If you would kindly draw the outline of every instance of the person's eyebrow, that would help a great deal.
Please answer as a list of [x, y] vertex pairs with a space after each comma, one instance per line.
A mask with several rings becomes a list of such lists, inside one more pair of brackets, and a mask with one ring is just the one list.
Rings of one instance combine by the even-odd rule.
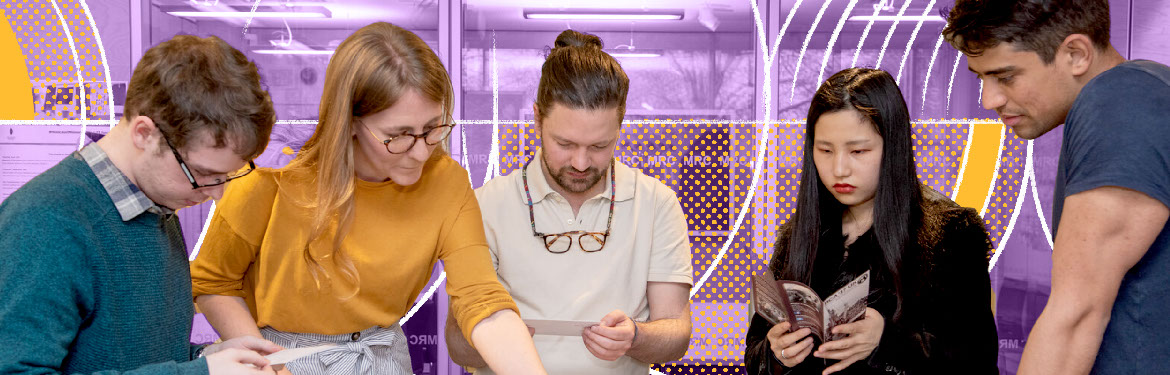
[[193, 170], [199, 174], [207, 176], [212, 175], [216, 175], [227, 174], [233, 171], [223, 171], [223, 172], [212, 170], [214, 169], [204, 167], [197, 164], [194, 164], [190, 162], [187, 162], [188, 167]]
[[981, 73], [969, 67], [968, 68], [970, 71], [980, 76], [991, 75], [1000, 75], [1000, 74], [1012, 72], [1016, 70], [1016, 66], [1007, 66]]
[[[390, 129], [393, 135], [395, 133], [399, 134], [414, 130], [414, 127], [410, 125], [397, 125]], [[423, 126], [424, 130], [428, 127], [437, 126], [438, 123], [442, 115], [433, 118], [427, 122]]]

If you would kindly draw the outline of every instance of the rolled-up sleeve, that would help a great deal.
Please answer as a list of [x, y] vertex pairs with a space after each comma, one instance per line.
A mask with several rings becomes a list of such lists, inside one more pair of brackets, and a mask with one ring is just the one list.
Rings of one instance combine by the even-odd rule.
[[266, 231], [276, 192], [276, 184], [269, 173], [254, 173], [249, 176], [232, 182], [227, 188], [223, 197], [217, 202], [198, 254], [190, 264], [193, 297], [204, 295], [219, 295], [245, 297], [244, 284], [245, 275], [257, 257], [261, 241]]
[[494, 269], [484, 233], [483, 219], [474, 193], [468, 185], [462, 198], [462, 204], [443, 240], [440, 249], [439, 257], [443, 260], [447, 276], [447, 291], [450, 297], [450, 310], [458, 324], [464, 337], [471, 343], [471, 331], [480, 321], [498, 311], [508, 309], [519, 312], [514, 300], [499, 282]]

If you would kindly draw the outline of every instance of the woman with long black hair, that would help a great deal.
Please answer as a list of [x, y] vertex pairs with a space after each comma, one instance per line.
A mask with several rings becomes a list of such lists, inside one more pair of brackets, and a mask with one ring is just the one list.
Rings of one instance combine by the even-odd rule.
[[996, 373], [998, 342], [990, 301], [990, 286], [987, 269], [991, 245], [977, 211], [960, 206], [918, 181], [914, 162], [909, 112], [895, 80], [885, 71], [852, 67], [832, 75], [815, 93], [807, 119], [802, 174], [795, 215], [780, 228], [769, 267], [777, 278], [804, 282], [824, 298], [865, 271], [871, 271], [868, 307], [862, 320], [834, 327], [832, 333], [849, 336], [826, 342], [816, 341], [808, 329], [791, 330], [788, 321], [773, 325], [757, 314], [752, 317], [746, 341], [745, 363], [749, 374], [809, 374], [816, 373], [875, 374]]

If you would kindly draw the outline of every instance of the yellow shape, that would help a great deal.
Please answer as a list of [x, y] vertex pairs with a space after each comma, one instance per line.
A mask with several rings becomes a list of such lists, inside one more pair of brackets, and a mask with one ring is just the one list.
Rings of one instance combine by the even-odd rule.
[[996, 162], [1004, 132], [1004, 125], [996, 123], [976, 123], [968, 136], [969, 149], [965, 157], [965, 166], [961, 177], [961, 184], [956, 185], [957, 191], [954, 201], [964, 207], [969, 207], [981, 210], [988, 198], [990, 189], [997, 172]]
[[0, 116], [1, 120], [30, 120], [34, 119], [32, 92], [32, 85], [28, 74], [24, 55], [19, 43], [4, 13], [0, 11], [0, 88]]

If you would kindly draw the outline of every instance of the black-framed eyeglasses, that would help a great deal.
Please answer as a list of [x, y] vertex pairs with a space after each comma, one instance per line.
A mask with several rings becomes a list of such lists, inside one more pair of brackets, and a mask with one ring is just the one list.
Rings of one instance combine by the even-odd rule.
[[201, 184], [197, 183], [192, 173], [180, 154], [170, 141], [167, 135], [159, 129], [163, 139], [174, 155], [180, 167], [191, 185], [193, 190], [201, 188], [223, 185], [230, 181], [244, 176], [256, 169], [254, 161], [249, 160], [247, 167], [228, 174], [222, 179], [216, 179], [215, 182], [208, 184]]
[[392, 154], [402, 154], [412, 149], [418, 140], [422, 139], [426, 145], [431, 146], [437, 145], [446, 139], [449, 135], [455, 124], [443, 124], [430, 129], [418, 135], [406, 133], [383, 140], [367, 126], [359, 120], [358, 122], [362, 124], [373, 137], [383, 144], [388, 152]]
[[533, 204], [528, 184], [527, 175], [528, 166], [532, 160], [524, 164], [522, 171], [522, 176], [530, 218], [530, 222], [534, 237], [540, 238], [547, 251], [558, 254], [564, 253], [570, 250], [575, 239], [582, 251], [590, 253], [599, 251], [603, 249], [610, 234], [613, 219], [616, 193], [616, 173], [614, 160], [611, 160], [610, 169], [611, 182], [610, 187], [611, 193], [608, 220], [605, 232], [572, 231], [552, 234], [546, 234], [536, 231]]

